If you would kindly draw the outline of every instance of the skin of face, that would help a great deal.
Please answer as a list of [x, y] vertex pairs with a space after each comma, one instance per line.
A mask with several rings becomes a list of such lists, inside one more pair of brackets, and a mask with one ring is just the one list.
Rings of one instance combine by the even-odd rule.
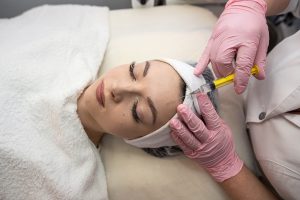
[[[95, 143], [102, 133], [107, 133], [127, 139], [132, 139], [140, 137], [150, 133], [164, 125], [173, 117], [176, 112], [176, 108], [182, 101], [180, 98], [182, 95], [180, 84], [182, 80], [175, 70], [168, 64], [161, 61], [153, 60], [134, 64], [134, 68], [130, 63], [113, 68], [99, 78], [92, 84], [86, 88], [79, 98], [77, 112], [82, 123], [89, 137]], [[99, 97], [97, 100], [97, 88], [99, 93], [99, 87], [103, 86], [104, 106], [99, 101]], [[154, 123], [154, 118], [150, 104], [155, 106], [156, 114], [156, 119]], [[132, 110], [134, 108], [139, 119], [135, 120]], [[130, 66], [133, 68], [130, 74]]]

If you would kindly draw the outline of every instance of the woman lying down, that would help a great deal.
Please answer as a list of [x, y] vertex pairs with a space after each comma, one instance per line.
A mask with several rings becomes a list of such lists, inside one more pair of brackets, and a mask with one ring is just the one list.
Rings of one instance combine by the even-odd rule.
[[[181, 150], [176, 147], [170, 135], [169, 122], [171, 118], [176, 117], [176, 109], [178, 105], [182, 103], [187, 105], [196, 112], [200, 113], [197, 103], [189, 93], [201, 85], [214, 79], [212, 73], [207, 69], [203, 74], [203, 76], [197, 77], [193, 75], [193, 67], [185, 63], [176, 60], [168, 59], [159, 59], [136, 63], [134, 62], [116, 67], [107, 72], [86, 89], [78, 99], [78, 107], [77, 111], [82, 124], [90, 140], [97, 146], [100, 141], [101, 137], [104, 133], [108, 133], [123, 138], [125, 142], [134, 146], [142, 148], [149, 153], [160, 157], [173, 154]], [[216, 102], [214, 93], [209, 94], [214, 103]]]
[[[142, 148], [149, 153], [160, 157], [176, 153], [180, 150], [170, 136], [169, 121], [176, 116], [176, 107], [182, 103], [187, 105], [195, 111], [199, 108], [194, 107], [193, 98], [189, 96], [189, 92], [212, 78], [212, 74], [206, 71], [204, 76], [197, 77], [193, 75], [193, 67], [180, 61], [168, 59], [160, 59], [137, 63], [126, 64], [113, 68], [81, 91], [64, 98], [52, 94], [60, 91], [50, 90], [30, 98], [15, 98], [11, 96], [12, 100], [19, 102], [20, 106], [29, 103], [23, 112], [22, 107], [5, 109], [5, 98], [1, 98], [1, 106], [6, 111], [1, 113], [1, 171], [0, 178], [4, 188], [0, 193], [5, 200], [11, 197], [18, 197], [15, 199], [43, 197], [65, 199], [72, 199], [79, 197], [88, 199], [101, 196], [106, 199], [106, 187], [105, 176], [99, 153], [96, 148], [103, 134], [111, 134], [122, 138], [131, 145]], [[29, 109], [31, 114], [24, 120], [22, 113]], [[8, 115], [16, 115], [13, 122]], [[11, 120], [6, 122], [5, 118]]]

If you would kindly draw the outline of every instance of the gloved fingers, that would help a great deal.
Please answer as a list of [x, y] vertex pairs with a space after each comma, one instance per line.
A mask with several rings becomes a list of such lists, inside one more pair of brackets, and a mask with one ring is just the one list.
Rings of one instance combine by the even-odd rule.
[[203, 52], [201, 57], [198, 62], [194, 70], [194, 75], [198, 76], [203, 73], [203, 72], [207, 67], [210, 61], [210, 53], [213, 40], [214, 39], [210, 38], [206, 47]]
[[261, 34], [260, 44], [257, 51], [256, 58], [254, 64], [258, 65], [259, 69], [259, 73], [256, 75], [254, 76], [258, 79], [261, 80], [265, 78], [265, 69], [264, 71], [266, 64], [266, 58], [269, 42], [269, 37], [268, 28], [266, 27], [263, 31], [262, 36]]
[[213, 52], [211, 53], [214, 55], [211, 59], [212, 67], [214, 72], [217, 78], [218, 77], [219, 78], [227, 76], [230, 74], [232, 74], [234, 71], [233, 61], [236, 55], [236, 48], [233, 46], [230, 46], [230, 43], [232, 44], [232, 42], [227, 43], [228, 42], [224, 42], [220, 47]]
[[178, 137], [177, 133], [178, 132], [173, 130], [170, 132], [171, 136], [177, 145], [181, 148], [184, 153], [188, 155], [192, 153], [192, 150]]
[[206, 142], [206, 141], [209, 137], [209, 132], [205, 125], [199, 117], [194, 114], [191, 110], [184, 105], [183, 106], [182, 104], [177, 107], [177, 112], [178, 114], [184, 122], [187, 127], [193, 134], [198, 140], [202, 144]]
[[215, 130], [219, 128], [222, 124], [222, 121], [213, 106], [213, 105], [210, 100], [206, 94], [198, 93], [197, 96], [198, 104], [202, 115], [205, 122], [206, 126], [208, 130]]
[[251, 75], [251, 70], [254, 64], [254, 60], [256, 55], [257, 49], [257, 43], [260, 41], [254, 42], [256, 41], [252, 41], [247, 44], [248, 45], [241, 46], [238, 50], [237, 54], [236, 65], [234, 81], [234, 88], [237, 94], [240, 94], [244, 92], [247, 86], [249, 79]]
[[[182, 145], [184, 149], [181, 149], [188, 153], [189, 152], [193, 151], [198, 150], [201, 145], [201, 144], [194, 136], [185, 126], [180, 120], [176, 119], [172, 119], [170, 122], [170, 127], [172, 131], [172, 136], [178, 137], [180, 140], [180, 141], [178, 140], [175, 139], [175, 143], [176, 141], [180, 144], [177, 145]], [[180, 143], [182, 141], [184, 143]]]

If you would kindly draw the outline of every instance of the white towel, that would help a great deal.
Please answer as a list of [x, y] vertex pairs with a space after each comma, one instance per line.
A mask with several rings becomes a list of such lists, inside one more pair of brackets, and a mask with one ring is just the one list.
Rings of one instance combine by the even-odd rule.
[[98, 151], [90, 141], [84, 131], [77, 114], [77, 99], [84, 88], [95, 79], [105, 51], [108, 40], [108, 9], [99, 7], [72, 5], [62, 5], [60, 6], [44, 6], [33, 9], [17, 17], [0, 21], [0, 158], [0, 199], [107, 199], [107, 191], [106, 180], [103, 165]]

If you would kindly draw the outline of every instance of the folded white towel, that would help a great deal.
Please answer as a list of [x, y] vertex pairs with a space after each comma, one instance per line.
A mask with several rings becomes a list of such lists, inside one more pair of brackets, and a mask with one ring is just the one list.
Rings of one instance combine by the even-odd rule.
[[0, 151], [0, 199], [107, 199], [107, 188], [104, 170], [100, 155], [85, 133], [77, 114], [77, 99], [84, 88], [95, 79], [105, 51], [108, 40], [108, 9], [99, 7], [72, 5], [63, 5], [61, 6], [44, 6], [33, 9], [15, 18], [0, 21]]

